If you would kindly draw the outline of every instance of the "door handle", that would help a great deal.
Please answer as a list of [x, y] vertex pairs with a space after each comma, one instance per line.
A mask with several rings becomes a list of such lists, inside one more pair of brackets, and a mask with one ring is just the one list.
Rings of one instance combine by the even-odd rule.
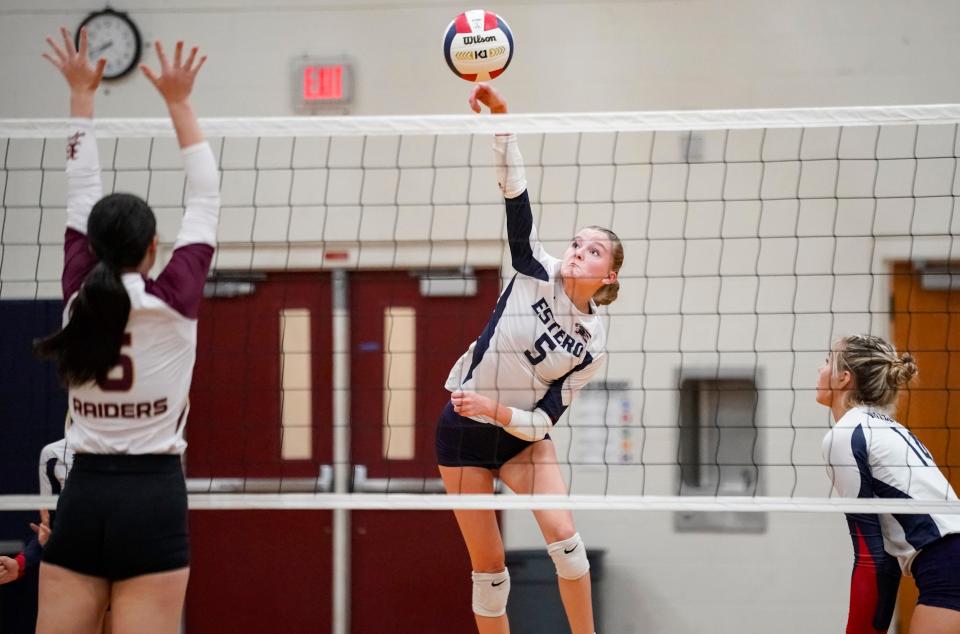
[[[419, 494], [442, 494], [446, 492], [443, 482], [440, 478], [371, 478], [367, 476], [368, 470], [366, 465], [353, 465], [351, 490], [355, 493], [396, 493]], [[494, 493], [502, 493], [502, 485], [500, 479], [494, 479]]]
[[187, 493], [329, 493], [333, 491], [333, 468], [329, 465], [321, 465], [317, 478], [186, 478]]
[[367, 478], [368, 471], [366, 465], [354, 465], [352, 473], [352, 492], [357, 493], [445, 493], [442, 480], [438, 478]]

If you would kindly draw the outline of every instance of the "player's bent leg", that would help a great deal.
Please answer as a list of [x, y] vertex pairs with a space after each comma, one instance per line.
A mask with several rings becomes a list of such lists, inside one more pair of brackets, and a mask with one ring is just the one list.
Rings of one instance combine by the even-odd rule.
[[960, 611], [951, 609], [920, 604], [915, 607], [910, 624], [910, 634], [955, 634], [960, 631]]
[[[517, 494], [567, 495], [567, 488], [558, 464], [555, 446], [551, 440], [545, 440], [532, 444], [519, 454], [502, 466], [499, 473], [500, 479]], [[534, 514], [546, 542], [551, 543], [571, 538], [576, 532], [571, 511], [565, 510], [537, 510]]]
[[113, 583], [110, 599], [111, 603], [111, 624], [113, 634], [177, 634], [180, 628], [182, 612], [189, 573], [189, 567], [176, 570], [143, 575]]
[[575, 533], [571, 538], [548, 544], [547, 551], [554, 563], [559, 578], [572, 581], [579, 579], [588, 573], [590, 568], [586, 550], [579, 533]]
[[[504, 569], [504, 549], [495, 512], [491, 510], [455, 510], [454, 514], [468, 550], [472, 567], [475, 572], [498, 572]], [[446, 489], [449, 494], [492, 494], [494, 485], [493, 474], [487, 469], [476, 467], [441, 467], [440, 472]]]
[[[557, 567], [559, 591], [573, 634], [593, 634], [594, 630], [591, 583], [586, 550], [575, 529], [572, 514], [564, 510], [542, 510], [533, 512], [548, 546], [548, 551]], [[555, 447], [549, 439], [533, 444], [500, 468], [500, 479], [517, 494], [537, 494], [566, 495], [567, 488], [558, 464]], [[559, 553], [551, 552], [550, 548], [559, 549]]]
[[491, 573], [472, 572], [471, 577], [473, 582], [472, 605], [473, 612], [479, 616], [493, 618], [505, 616], [507, 603], [510, 590], [510, 579], [508, 570], [504, 568], [501, 572]]
[[105, 579], [85, 575], [42, 561], [40, 568], [38, 607], [37, 634], [61, 634], [66, 632], [80, 634], [99, 634], [103, 614], [109, 601], [110, 583]]
[[[509, 575], [506, 571], [504, 549], [495, 510], [455, 510], [454, 514], [468, 550], [472, 568], [471, 579], [473, 585], [472, 608], [480, 634], [508, 634], [509, 627], [505, 612], [509, 586]], [[494, 489], [493, 475], [490, 470], [478, 467], [451, 467], [439, 466], [441, 476], [448, 494], [492, 494]]]

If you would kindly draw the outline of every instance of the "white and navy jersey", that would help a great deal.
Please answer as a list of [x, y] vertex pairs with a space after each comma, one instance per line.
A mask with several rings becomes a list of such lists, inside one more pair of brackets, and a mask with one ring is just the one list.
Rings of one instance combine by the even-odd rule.
[[[889, 498], [957, 501], [956, 494], [935, 463], [930, 453], [912, 433], [898, 422], [881, 413], [863, 408], [853, 408], [846, 413], [826, 435], [823, 442], [823, 453], [834, 488], [840, 496], [862, 498]], [[960, 532], [960, 515], [928, 514], [881, 514], [872, 516], [848, 514], [856, 549], [858, 538], [866, 539], [869, 535], [869, 525], [875, 521], [879, 523], [884, 551], [897, 558], [904, 574], [910, 575], [910, 564], [921, 549], [948, 534]]]
[[[589, 313], [580, 312], [565, 293], [559, 271], [562, 262], [545, 252], [537, 236], [527, 192], [523, 191], [519, 196], [506, 199], [507, 228], [513, 267], [516, 273], [504, 289], [484, 330], [451, 369], [445, 386], [448, 391], [462, 390], [476, 392], [506, 406], [529, 411], [540, 408], [555, 424], [580, 389], [598, 372], [605, 359], [605, 330], [596, 306], [591, 300]], [[475, 417], [482, 422], [494, 422], [483, 417]]]
[[39, 471], [39, 482], [40, 496], [59, 495], [62, 489], [73, 463], [74, 451], [68, 447], [66, 437], [44, 446], [40, 454]]
[[[59, 495], [62, 490], [73, 463], [74, 453], [67, 445], [66, 439], [61, 439], [43, 447], [40, 454], [39, 463], [39, 493], [44, 496]], [[29, 570], [34, 570], [39, 566], [43, 550], [35, 534], [26, 545], [23, 552], [19, 555], [21, 566], [21, 576]]]
[[[78, 453], [118, 454], [182, 454], [187, 446], [183, 436], [188, 410], [188, 396], [196, 354], [197, 318], [205, 279], [213, 257], [219, 210], [219, 174], [211, 148], [205, 141], [182, 150], [187, 178], [185, 212], [171, 259], [156, 280], [146, 279], [137, 273], [124, 273], [121, 280], [129, 295], [131, 308], [119, 362], [101, 385], [95, 382], [69, 388], [69, 419], [66, 431], [66, 442]], [[97, 148], [91, 120], [73, 120], [74, 132], [69, 139], [67, 169], [68, 200], [63, 287], [65, 301], [64, 324], [69, 320], [70, 305], [96, 261], [85, 234], [90, 210], [102, 195]]]

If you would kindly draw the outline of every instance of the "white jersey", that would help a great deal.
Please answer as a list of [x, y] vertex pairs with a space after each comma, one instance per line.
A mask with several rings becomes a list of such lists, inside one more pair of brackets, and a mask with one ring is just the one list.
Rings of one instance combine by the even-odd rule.
[[[930, 453], [912, 433], [898, 422], [881, 413], [863, 408], [853, 408], [846, 413], [826, 435], [823, 441], [823, 453], [834, 488], [842, 497], [871, 498], [887, 498], [958, 501], [956, 494], [935, 463]], [[910, 564], [921, 549], [945, 535], [960, 532], [960, 515], [946, 515], [878, 514], [886, 552], [897, 558], [904, 574], [910, 575]]]
[[[70, 388], [68, 397], [69, 419], [66, 431], [66, 441], [78, 453], [119, 454], [182, 454], [185, 449], [184, 430], [189, 407], [188, 396], [196, 354], [197, 318], [204, 283], [213, 255], [219, 209], [219, 174], [210, 146], [204, 142], [182, 150], [187, 178], [185, 213], [171, 259], [156, 280], [145, 279], [138, 273], [124, 273], [121, 278], [132, 303], [119, 363], [101, 385], [95, 382]], [[63, 286], [65, 300], [64, 325], [69, 321], [70, 305], [96, 261], [87, 244], [86, 225], [92, 206], [102, 195], [96, 142], [90, 120], [75, 120], [67, 151], [68, 207]]]
[[44, 446], [40, 454], [39, 471], [39, 477], [40, 495], [57, 495], [61, 492], [73, 463], [74, 451], [68, 447], [66, 439], [64, 438]]
[[[515, 410], [544, 412], [554, 424], [580, 389], [597, 373], [605, 360], [606, 334], [597, 307], [591, 299], [588, 313], [579, 312], [565, 293], [560, 275], [561, 262], [545, 252], [537, 236], [527, 192], [523, 191], [516, 197], [506, 199], [507, 227], [515, 276], [504, 289], [484, 330], [451, 369], [445, 386], [448, 391], [460, 390], [477, 392]], [[486, 417], [473, 417], [481, 422], [494, 423]], [[514, 433], [510, 425], [504, 430]]]

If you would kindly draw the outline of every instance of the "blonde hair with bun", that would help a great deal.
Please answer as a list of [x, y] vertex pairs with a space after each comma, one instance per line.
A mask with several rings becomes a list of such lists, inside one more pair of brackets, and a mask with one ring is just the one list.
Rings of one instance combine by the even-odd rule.
[[889, 411], [895, 406], [900, 390], [911, 382], [919, 373], [914, 357], [909, 353], [898, 354], [894, 347], [883, 339], [872, 335], [850, 335], [839, 339], [834, 343], [832, 358], [832, 375], [837, 376], [844, 371], [850, 371], [854, 380], [854, 386], [848, 397], [850, 406], [861, 405]]

